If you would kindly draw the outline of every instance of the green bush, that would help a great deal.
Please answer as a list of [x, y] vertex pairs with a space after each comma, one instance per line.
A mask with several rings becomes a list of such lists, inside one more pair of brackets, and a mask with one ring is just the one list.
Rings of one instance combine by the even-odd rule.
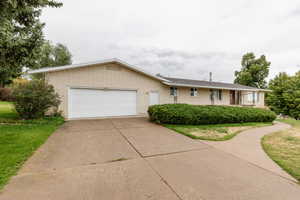
[[30, 81], [26, 83], [18, 84], [13, 88], [13, 94], [12, 92], [13, 99], [15, 103], [15, 109], [19, 114], [21, 118], [26, 119], [34, 119], [43, 117], [47, 111], [52, 107], [56, 111], [60, 102], [59, 95], [55, 92], [53, 86], [48, 84], [42, 80], [33, 80], [35, 81]]
[[225, 106], [217, 106], [211, 105], [207, 106], [203, 105], [174, 104], [173, 104], [165, 104], [161, 105], [154, 105], [149, 107], [148, 112], [151, 121], [158, 123], [169, 124], [184, 124], [189, 125], [212, 124], [234, 123], [257, 122], [271, 122], [276, 119], [276, 114], [269, 110], [258, 108], [241, 107]]

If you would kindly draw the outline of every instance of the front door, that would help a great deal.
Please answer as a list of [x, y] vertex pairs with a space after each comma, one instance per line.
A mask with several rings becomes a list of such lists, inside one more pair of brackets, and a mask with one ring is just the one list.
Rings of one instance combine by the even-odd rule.
[[236, 95], [234, 94], [236, 94], [234, 90], [230, 90], [230, 103], [231, 105], [235, 105], [236, 103]]
[[150, 92], [149, 95], [149, 106], [159, 104], [159, 93], [157, 92]]

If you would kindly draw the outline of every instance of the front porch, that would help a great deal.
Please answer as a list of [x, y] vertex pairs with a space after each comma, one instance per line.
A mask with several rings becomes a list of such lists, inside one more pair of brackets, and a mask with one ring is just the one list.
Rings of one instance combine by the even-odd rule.
[[259, 107], [264, 105], [260, 103], [264, 101], [264, 97], [263, 93], [256, 91], [245, 91], [235, 90], [231, 90], [229, 91], [230, 99], [230, 105], [250, 106], [255, 106]]

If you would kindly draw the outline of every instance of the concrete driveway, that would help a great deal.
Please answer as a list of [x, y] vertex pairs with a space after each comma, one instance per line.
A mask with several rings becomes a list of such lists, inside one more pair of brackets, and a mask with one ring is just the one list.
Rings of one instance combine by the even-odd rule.
[[142, 200], [147, 199], [156, 200], [191, 200], [195, 199], [206, 200], [261, 200], [269, 199], [276, 200], [294, 200], [300, 197], [300, 186], [295, 183], [268, 170], [256, 166], [246, 161], [201, 142], [193, 140], [163, 127], [150, 123], [144, 118], [110, 119], [78, 121], [68, 122], [52, 135], [48, 140], [25, 164], [17, 176], [13, 177], [10, 182], [0, 194], [0, 200], [22, 199], [39, 200], [100, 200]]

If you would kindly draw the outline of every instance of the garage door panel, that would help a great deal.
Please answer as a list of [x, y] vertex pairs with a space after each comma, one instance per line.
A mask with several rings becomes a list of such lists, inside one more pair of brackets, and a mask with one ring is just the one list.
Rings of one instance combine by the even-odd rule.
[[132, 115], [136, 115], [136, 91], [110, 90], [83, 89], [70, 89], [69, 98], [69, 118], [79, 118], [96, 117], [119, 116]]

